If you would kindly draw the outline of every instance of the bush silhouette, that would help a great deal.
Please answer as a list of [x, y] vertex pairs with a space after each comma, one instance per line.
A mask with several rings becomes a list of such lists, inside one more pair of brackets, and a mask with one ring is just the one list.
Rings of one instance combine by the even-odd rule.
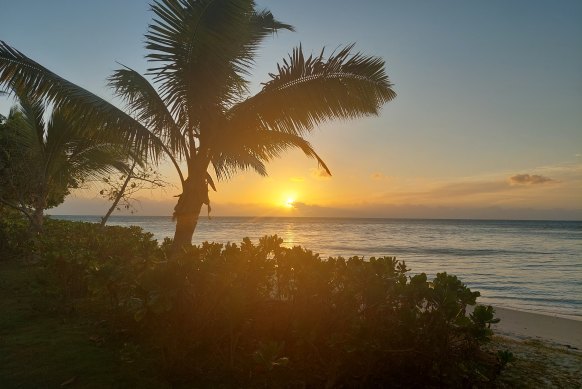
[[205, 243], [187, 248], [170, 261], [165, 258], [173, 243], [168, 239], [159, 246], [150, 234], [142, 233], [139, 228], [104, 227], [92, 224], [48, 220], [42, 247], [47, 285], [60, 294], [68, 304], [89, 304], [104, 317], [112, 317], [116, 326], [146, 349], [152, 350], [163, 374], [173, 383], [203, 386], [241, 387], [358, 387], [463, 386], [484, 383], [500, 370], [490, 365], [497, 357], [484, 358], [480, 346], [491, 338], [490, 324], [496, 322], [492, 307], [476, 306], [471, 314], [466, 314], [467, 305], [475, 305], [479, 292], [472, 292], [455, 276], [440, 272], [431, 282], [424, 273], [411, 276], [405, 263], [391, 257], [369, 258], [323, 258], [301, 247], [285, 248], [278, 236], [263, 237], [255, 244], [246, 238], [239, 244]]

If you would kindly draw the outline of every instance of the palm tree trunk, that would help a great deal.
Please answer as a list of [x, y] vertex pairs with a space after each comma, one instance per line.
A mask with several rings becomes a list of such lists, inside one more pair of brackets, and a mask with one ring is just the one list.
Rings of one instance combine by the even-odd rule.
[[184, 247], [191, 245], [192, 237], [197, 225], [200, 212], [203, 204], [209, 204], [207, 184], [204, 176], [200, 177], [191, 177], [184, 182], [183, 191], [174, 210], [174, 218], [176, 221], [176, 226], [173, 244], [171, 252], [171, 257], [175, 257]]
[[43, 196], [34, 206], [34, 210], [31, 216], [30, 223], [31, 221], [30, 227], [30, 231], [33, 236], [36, 236], [41, 234], [43, 230], [44, 214], [44, 210], [46, 207], [46, 201]]
[[33, 213], [31, 223], [31, 231], [35, 234], [39, 234], [41, 233], [43, 229], [44, 213], [42, 208], [36, 208]]
[[188, 214], [182, 213], [175, 216], [176, 222], [176, 226], [172, 251], [173, 254], [178, 252], [185, 246], [191, 245], [192, 238], [198, 222], [199, 214], [203, 204], [202, 202], [192, 202], [190, 205], [194, 211], [194, 212]]
[[32, 214], [30, 228], [28, 234], [28, 238], [32, 249], [28, 255], [28, 260], [33, 262], [37, 262], [41, 257], [40, 240], [43, 230], [44, 216], [44, 212], [45, 206], [39, 205], [37, 204], [34, 209]]

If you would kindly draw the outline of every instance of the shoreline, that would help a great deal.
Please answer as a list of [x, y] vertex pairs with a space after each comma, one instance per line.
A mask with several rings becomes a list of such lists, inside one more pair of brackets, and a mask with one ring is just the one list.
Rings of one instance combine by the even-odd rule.
[[495, 316], [500, 319], [500, 323], [491, 325], [495, 335], [498, 335], [520, 340], [534, 340], [541, 341], [556, 346], [563, 347], [567, 349], [582, 352], [582, 321], [562, 317], [522, 311], [494, 306], [495, 312]]

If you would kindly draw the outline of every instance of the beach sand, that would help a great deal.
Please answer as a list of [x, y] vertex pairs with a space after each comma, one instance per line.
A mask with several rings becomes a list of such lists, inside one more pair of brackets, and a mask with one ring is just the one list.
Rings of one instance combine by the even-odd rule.
[[494, 330], [495, 334], [521, 340], [539, 340], [557, 346], [561, 346], [568, 349], [577, 350], [582, 352], [582, 321], [575, 320], [559, 317], [539, 314], [495, 307], [496, 316], [502, 320], [497, 324], [492, 326]]
[[493, 341], [486, 347], [495, 353], [500, 351], [512, 353], [514, 357], [497, 378], [495, 387], [502, 388], [582, 388], [582, 321], [553, 316], [495, 307], [496, 317], [501, 319], [500, 323], [492, 326], [495, 333]]

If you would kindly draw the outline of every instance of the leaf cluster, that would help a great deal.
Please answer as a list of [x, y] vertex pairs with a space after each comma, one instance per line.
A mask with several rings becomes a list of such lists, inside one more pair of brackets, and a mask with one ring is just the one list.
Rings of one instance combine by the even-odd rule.
[[32, 250], [33, 244], [29, 238], [27, 233], [28, 223], [22, 216], [21, 214], [12, 208], [0, 204], [0, 261], [5, 260], [9, 260], [17, 258], [25, 258]]
[[149, 263], [160, 256], [160, 250], [151, 233], [144, 233], [139, 227], [101, 226], [97, 224], [47, 219], [45, 223], [46, 232], [40, 239], [40, 249], [43, 263], [46, 268], [52, 291], [62, 296], [63, 302], [73, 304], [78, 298], [93, 298], [107, 306], [115, 307], [121, 299], [127, 300], [136, 276]]
[[[405, 263], [390, 257], [364, 259], [359, 257], [323, 259], [302, 247], [284, 248], [280, 237], [263, 237], [256, 246], [246, 238], [240, 245], [207, 243], [190, 249], [177, 261], [163, 263], [140, 281], [144, 296], [142, 309], [136, 312], [137, 317], [156, 337], [174, 373], [194, 375], [198, 379], [229, 377], [240, 385], [251, 385], [327, 387], [350, 386], [378, 387], [394, 381], [402, 385], [462, 385], [480, 380], [479, 363], [475, 358], [480, 344], [490, 338], [492, 332], [483, 330], [491, 320], [492, 308], [476, 308], [473, 315], [466, 317], [466, 306], [475, 304], [479, 293], [473, 292], [454, 276], [442, 272], [430, 283], [424, 273], [410, 277]], [[203, 374], [192, 372], [193, 365], [198, 367]]]

